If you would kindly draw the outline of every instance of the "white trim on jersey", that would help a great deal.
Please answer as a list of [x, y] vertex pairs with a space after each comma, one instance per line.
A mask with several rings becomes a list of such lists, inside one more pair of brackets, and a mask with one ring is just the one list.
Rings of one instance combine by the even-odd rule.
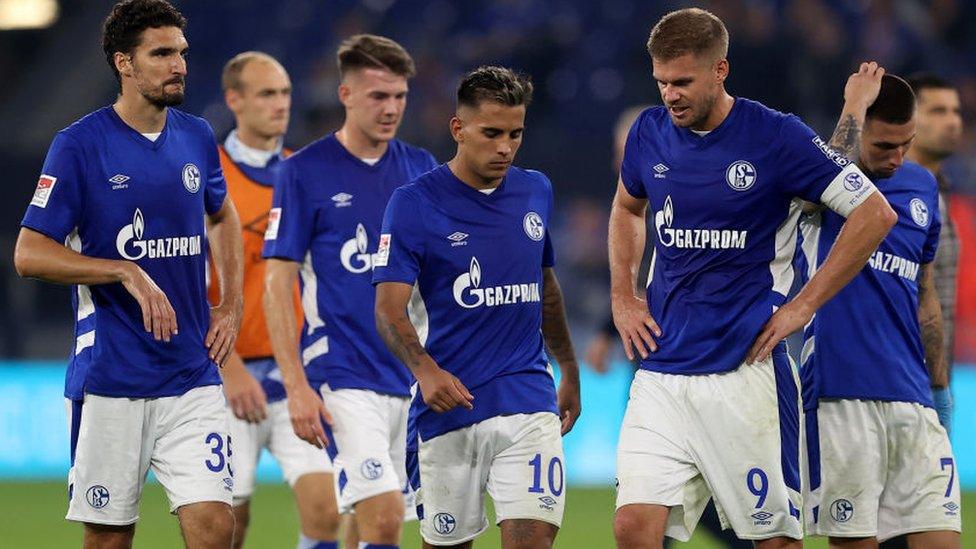
[[420, 344], [425, 347], [429, 331], [429, 319], [426, 306], [417, 284], [415, 284], [412, 293], [410, 301], [408, 304], [408, 316], [417, 333]]
[[307, 347], [302, 352], [303, 365], [307, 367], [311, 362], [313, 360], [318, 357], [328, 353], [329, 349], [329, 340], [328, 336], [323, 336]]
[[791, 288], [795, 275], [793, 267], [793, 261], [796, 251], [797, 229], [799, 218], [802, 212], [802, 202], [798, 199], [793, 199], [790, 204], [788, 216], [777, 229], [775, 234], [774, 257], [769, 264], [769, 268], [773, 281], [772, 290], [785, 297]]
[[95, 339], [95, 330], [93, 330], [80, 335], [76, 339], [75, 353], [76, 355], [85, 349], [94, 345]]
[[[801, 249], [807, 264], [806, 278], [809, 282], [817, 271], [819, 258], [819, 240], [821, 233], [822, 213], [818, 212], [804, 216], [800, 224], [802, 239]], [[815, 351], [815, 336], [811, 335], [805, 339], [801, 349], [799, 362], [801, 366], [806, 365], [807, 361]], [[804, 328], [805, 332], [811, 325], [816, 315], [814, 315]]]
[[821, 195], [820, 202], [845, 218], [870, 196], [876, 192], [877, 188], [870, 180], [854, 163], [850, 163], [835, 177]]
[[319, 313], [317, 301], [317, 278], [312, 263], [311, 252], [307, 252], [303, 263], [300, 272], [303, 283], [301, 299], [302, 306], [305, 316], [307, 327], [307, 332], [310, 336], [315, 329], [325, 326], [325, 322], [322, 319]]

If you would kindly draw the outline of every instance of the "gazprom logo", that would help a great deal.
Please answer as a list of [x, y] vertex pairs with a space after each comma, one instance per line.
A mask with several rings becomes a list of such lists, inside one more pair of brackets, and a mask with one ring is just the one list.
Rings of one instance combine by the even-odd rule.
[[685, 229], [672, 227], [675, 217], [674, 206], [670, 195], [668, 195], [664, 202], [663, 208], [655, 213], [655, 225], [658, 243], [663, 246], [684, 249], [744, 249], [746, 244], [747, 231], [727, 229]]
[[472, 257], [469, 266], [468, 272], [463, 273], [456, 278], [453, 285], [453, 295], [456, 302], [462, 307], [469, 309], [485, 306], [494, 306], [541, 301], [538, 282], [518, 284], [507, 284], [495, 286], [481, 287], [482, 279], [482, 268], [476, 257]]
[[373, 268], [373, 261], [372, 254], [368, 253], [368, 235], [364, 226], [360, 223], [357, 225], [354, 237], [344, 243], [340, 250], [340, 261], [344, 268], [349, 271], [357, 274], [369, 271]]
[[146, 222], [142, 212], [137, 208], [134, 213], [132, 222], [120, 229], [116, 239], [117, 250], [123, 258], [134, 261], [147, 257], [151, 259], [200, 255], [202, 248], [200, 235], [168, 237], [153, 239], [143, 239], [146, 226]]

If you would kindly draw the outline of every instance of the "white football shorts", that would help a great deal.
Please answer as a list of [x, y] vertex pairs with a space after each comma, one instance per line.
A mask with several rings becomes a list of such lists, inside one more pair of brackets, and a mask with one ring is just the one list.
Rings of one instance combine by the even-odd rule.
[[949, 440], [933, 409], [911, 402], [841, 399], [821, 399], [817, 409], [807, 412], [806, 421], [809, 468], [809, 489], [805, 495], [807, 529], [809, 534], [839, 537], [876, 537], [881, 541], [904, 534], [929, 531], [961, 531], [959, 483], [955, 460]]
[[560, 419], [550, 412], [493, 417], [478, 423], [425, 440], [421, 440], [419, 448], [419, 488], [416, 493], [422, 538], [432, 545], [456, 545], [475, 538], [488, 527], [484, 504], [485, 492], [493, 499], [497, 523], [510, 519], [534, 519], [560, 527], [565, 503], [565, 470]]
[[233, 485], [232, 448], [228, 439], [228, 412], [221, 386], [211, 385], [192, 389], [180, 396], [153, 398], [115, 398], [86, 394], [82, 403], [74, 403], [69, 421], [77, 430], [72, 451], [74, 460], [69, 473], [69, 497], [68, 520], [105, 525], [124, 525], [136, 523], [143, 484], [151, 467], [167, 494], [172, 512], [185, 505], [207, 501], [216, 501], [231, 505]]
[[800, 406], [797, 375], [786, 353], [779, 350], [769, 359], [722, 373], [706, 375], [675, 375], [643, 370], [636, 372], [620, 434], [617, 459], [617, 509], [630, 504], [654, 504], [670, 507], [665, 535], [683, 541], [689, 540], [710, 498], [714, 499], [723, 527], [731, 526], [740, 539], [760, 540], [781, 536], [802, 540], [800, 466]]

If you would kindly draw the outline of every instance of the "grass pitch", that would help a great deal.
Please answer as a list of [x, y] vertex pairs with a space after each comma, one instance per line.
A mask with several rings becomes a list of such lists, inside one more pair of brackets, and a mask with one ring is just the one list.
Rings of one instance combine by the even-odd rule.
[[[62, 519], [66, 511], [66, 491], [64, 483], [43, 482], [39, 483], [0, 483], [0, 548], [49, 548], [80, 547], [82, 538], [82, 526]], [[611, 489], [571, 488], [568, 492], [566, 514], [556, 544], [559, 549], [600, 549], [613, 547], [612, 520], [614, 495]], [[286, 485], [259, 485], [252, 502], [252, 520], [246, 548], [294, 548], [297, 543], [297, 515], [291, 495]], [[167, 513], [168, 503], [159, 484], [150, 484], [145, 487], [140, 519], [136, 531], [135, 548], [172, 548], [182, 546], [176, 518]], [[976, 547], [976, 493], [965, 493], [963, 499], [963, 547]], [[700, 528], [691, 541], [674, 547], [708, 549], [721, 547]], [[418, 549], [421, 545], [416, 523], [406, 524], [402, 549]], [[499, 530], [492, 527], [475, 542], [475, 546], [499, 547]], [[828, 547], [824, 539], [809, 538], [805, 547], [819, 549]]]

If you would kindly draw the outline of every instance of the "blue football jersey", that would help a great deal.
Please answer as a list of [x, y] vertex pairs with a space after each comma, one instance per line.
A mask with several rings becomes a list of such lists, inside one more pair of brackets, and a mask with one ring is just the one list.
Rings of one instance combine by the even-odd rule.
[[[899, 217], [897, 223], [870, 258], [868, 263], [852, 281], [818, 311], [806, 330], [801, 359], [805, 406], [813, 408], [819, 398], [836, 398], [915, 402], [932, 407], [929, 376], [927, 372], [918, 319], [918, 288], [922, 267], [934, 260], [941, 226], [938, 204], [938, 186], [932, 174], [918, 164], [906, 162], [892, 177], [875, 182]], [[804, 216], [802, 246], [808, 270], [805, 276], [809, 277], [823, 262], [843, 223], [844, 219], [829, 210], [812, 216]]]
[[540, 172], [511, 167], [500, 185], [490, 194], [480, 192], [458, 179], [445, 164], [395, 192], [386, 210], [373, 276], [374, 283], [388, 282], [417, 283], [429, 321], [426, 349], [439, 366], [459, 378], [474, 396], [473, 411], [460, 407], [440, 415], [428, 409], [418, 391], [410, 414], [415, 416], [420, 435], [424, 440], [496, 416], [556, 410], [555, 390], [542, 335], [542, 268], [554, 265], [554, 254], [548, 231], [553, 201], [551, 182]]
[[301, 263], [302, 304], [306, 321], [301, 336], [302, 360], [311, 384], [327, 383], [333, 389], [363, 389], [391, 395], [408, 396], [411, 376], [407, 369], [387, 348], [375, 328], [375, 291], [370, 282], [384, 209], [394, 190], [436, 166], [436, 162], [430, 153], [397, 140], [391, 141], [385, 154], [372, 166], [352, 154], [331, 134], [310, 144], [281, 163], [265, 240], [264, 257], [285, 259]]
[[212, 130], [204, 120], [170, 108], [161, 135], [153, 142], [125, 124], [112, 107], [105, 107], [83, 118], [57, 134], [49, 150], [35, 194], [21, 224], [91, 257], [132, 261], [138, 264], [166, 294], [176, 313], [179, 332], [168, 342], [158, 341], [144, 330], [141, 310], [135, 299], [119, 284], [76, 286], [73, 301], [76, 319], [74, 348], [66, 382], [66, 397], [78, 399], [87, 393], [113, 397], [147, 398], [179, 395], [194, 387], [221, 383], [216, 366], [209, 358], [204, 342], [210, 320], [206, 281], [207, 242], [205, 232], [205, 214], [215, 214], [222, 206], [227, 191]]
[[871, 182], [853, 165], [830, 148], [795, 116], [782, 114], [753, 101], [737, 97], [728, 116], [718, 127], [703, 136], [673, 124], [664, 106], [645, 109], [630, 130], [621, 171], [622, 182], [631, 196], [648, 199], [656, 235], [647, 298], [650, 312], [662, 329], [658, 350], [641, 361], [641, 368], [675, 374], [707, 374], [733, 370], [741, 364], [748, 350], [777, 306], [783, 305], [794, 278], [792, 261], [795, 253], [801, 199], [823, 203], [845, 216], [876, 190]]

